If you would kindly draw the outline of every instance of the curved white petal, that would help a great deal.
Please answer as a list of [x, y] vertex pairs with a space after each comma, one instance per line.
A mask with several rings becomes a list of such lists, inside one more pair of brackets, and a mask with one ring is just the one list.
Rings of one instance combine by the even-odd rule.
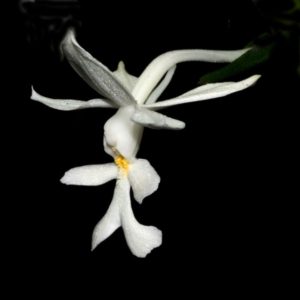
[[132, 92], [134, 98], [137, 99], [138, 104], [143, 104], [153, 89], [157, 84], [166, 72], [173, 66], [181, 62], [190, 61], [219, 62], [219, 63], [230, 62], [242, 55], [250, 49], [246, 49], [231, 51], [203, 50], [185, 50], [171, 51], [163, 54], [159, 56], [150, 63], [139, 78]]
[[230, 94], [247, 88], [254, 84], [262, 75], [254, 75], [244, 80], [239, 82], [229, 82], [210, 84], [204, 85], [190, 91], [178, 97], [168, 100], [158, 102], [153, 104], [147, 105], [142, 105], [142, 107], [149, 109], [160, 109], [176, 105], [193, 102], [221, 97], [225, 96]]
[[104, 135], [105, 143], [104, 141], [105, 150], [109, 155], [114, 154], [113, 157], [115, 158], [120, 155], [130, 162], [134, 160], [139, 147], [143, 131], [143, 127], [135, 123], [130, 120], [131, 115], [133, 114], [135, 110], [134, 106], [125, 106], [127, 107], [122, 107], [117, 111], [115, 115], [110, 118], [104, 125]]
[[113, 163], [107, 163], [109, 164], [95, 165], [89, 165], [73, 168], [66, 172], [60, 181], [65, 184], [70, 185], [77, 185], [94, 186], [103, 184], [113, 179], [117, 179], [118, 167]]
[[160, 96], [166, 88], [170, 82], [174, 74], [176, 67], [176, 65], [169, 69], [169, 70], [166, 75], [162, 81], [150, 95], [147, 100], [146, 103], [146, 104], [150, 104], [155, 103]]
[[127, 243], [132, 253], [138, 257], [145, 257], [152, 249], [157, 247], [161, 245], [162, 241], [162, 232], [155, 227], [151, 226], [145, 226], [138, 223], [133, 214], [130, 201], [130, 196], [129, 192], [131, 187], [127, 178], [123, 178], [119, 180], [120, 187], [121, 186], [124, 193], [124, 197], [123, 202], [121, 209], [121, 222], [124, 232]]
[[[168, 129], [179, 130], [184, 128], [185, 127], [185, 123], [181, 121], [174, 119], [168, 117], [162, 114], [146, 109], [139, 108], [137, 107], [135, 111], [131, 117], [131, 120], [136, 123], [152, 129]], [[150, 107], [156, 104], [151, 104], [153, 105], [149, 105]]]
[[102, 219], [98, 223], [95, 227], [93, 231], [92, 238], [92, 250], [94, 250], [96, 246], [112, 234], [115, 230], [121, 226], [121, 219], [120, 212], [122, 205], [123, 207], [124, 198], [129, 196], [128, 188], [126, 184], [121, 180], [117, 180], [112, 201], [106, 213]]
[[71, 65], [78, 74], [95, 90], [100, 94], [112, 101], [119, 106], [129, 105], [135, 103], [135, 101], [129, 90], [123, 85], [109, 69], [98, 61], [82, 48], [77, 42], [75, 38], [73, 30], [69, 30], [65, 38], [62, 43], [62, 48], [65, 55]]
[[138, 79], [138, 78], [128, 73], [125, 68], [123, 61], [120, 61], [118, 65], [118, 69], [115, 71], [113, 73], [126, 88], [130, 91], [132, 91]]
[[142, 203], [143, 199], [151, 194], [157, 190], [160, 180], [159, 176], [155, 170], [150, 164], [148, 160], [142, 159], [138, 159], [131, 165], [130, 170], [128, 175], [130, 184], [133, 190], [134, 198], [140, 203]]
[[80, 109], [91, 108], [117, 108], [119, 107], [110, 101], [105, 99], [94, 99], [87, 101], [74, 100], [64, 99], [54, 99], [42, 96], [35, 91], [33, 87], [32, 88], [32, 92], [31, 99], [42, 103], [52, 108], [59, 110], [68, 111]]

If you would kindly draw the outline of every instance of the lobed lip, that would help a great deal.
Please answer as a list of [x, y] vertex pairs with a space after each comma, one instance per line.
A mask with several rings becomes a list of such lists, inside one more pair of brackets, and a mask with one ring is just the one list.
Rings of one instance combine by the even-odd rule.
[[134, 197], [137, 202], [141, 204], [144, 198], [150, 195], [157, 190], [161, 178], [147, 160], [141, 159], [137, 159], [130, 163], [122, 157], [115, 159], [115, 163], [110, 163], [99, 165], [92, 165], [77, 167], [67, 171], [61, 180], [62, 183], [69, 185], [83, 185], [90, 186], [101, 185], [113, 179], [117, 180], [112, 201], [106, 213], [94, 228], [92, 239], [92, 250], [99, 244], [112, 234], [117, 228], [122, 227], [124, 232], [127, 243], [133, 254], [139, 257], [145, 257], [152, 249], [161, 245], [162, 241], [162, 232], [154, 226], [145, 226], [138, 223], [133, 214], [130, 201], [130, 188], [132, 188]]

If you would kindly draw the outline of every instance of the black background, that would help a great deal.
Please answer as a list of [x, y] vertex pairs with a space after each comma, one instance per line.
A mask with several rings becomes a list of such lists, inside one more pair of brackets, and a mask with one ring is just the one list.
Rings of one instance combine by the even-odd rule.
[[[87, 100], [98, 96], [76, 73], [66, 61], [60, 62], [58, 56], [50, 48], [46, 36], [34, 42], [28, 42], [30, 35], [26, 18], [16, 6], [10, 54], [14, 55], [11, 85], [8, 140], [9, 160], [9, 214], [10, 242], [6, 243], [10, 256], [12, 279], [22, 283], [22, 290], [34, 291], [37, 285], [47, 291], [54, 291], [61, 286], [71, 293], [82, 288], [100, 297], [108, 292], [129, 295], [157, 294], [160, 286], [166, 293], [183, 292], [187, 298], [190, 292], [201, 296], [208, 293], [213, 297], [216, 293], [238, 295], [237, 286], [247, 294], [253, 292], [254, 287], [264, 286], [271, 274], [275, 276], [285, 259], [279, 259], [282, 245], [289, 245], [288, 230], [283, 229], [287, 217], [281, 208], [287, 196], [277, 181], [282, 165], [287, 164], [293, 126], [286, 123], [288, 109], [293, 109], [296, 89], [285, 72], [274, 66], [262, 70], [263, 76], [254, 87], [227, 97], [169, 108], [162, 113], [185, 122], [187, 127], [181, 131], [158, 131], [145, 129], [138, 157], [147, 159], [162, 178], [159, 189], [140, 205], [132, 199], [133, 212], [140, 224], [157, 226], [163, 233], [163, 244], [143, 259], [133, 256], [127, 246], [122, 229], [118, 230], [94, 250], [90, 251], [91, 235], [95, 225], [105, 213], [112, 198], [115, 182], [110, 182], [98, 187], [66, 186], [59, 182], [65, 171], [77, 166], [110, 162], [112, 158], [103, 151], [103, 125], [115, 111], [102, 109], [67, 112], [54, 110], [30, 99], [30, 86], [34, 85], [36, 92], [49, 97]], [[81, 0], [80, 19], [82, 23], [77, 38], [80, 45], [110, 69], [115, 70], [119, 61], [123, 60], [129, 73], [138, 76], [155, 57], [166, 51], [180, 49], [239, 49], [267, 29], [250, 1], [207, 1], [172, 3], [163, 8], [161, 4], [142, 2], [138, 5], [122, 2], [122, 4]], [[195, 87], [201, 75], [221, 67], [217, 64], [197, 63], [183, 63], [177, 67], [174, 78], [161, 98], [168, 99]], [[139, 294], [136, 287], [143, 287], [144, 291]], [[277, 64], [284, 67], [284, 59]]]

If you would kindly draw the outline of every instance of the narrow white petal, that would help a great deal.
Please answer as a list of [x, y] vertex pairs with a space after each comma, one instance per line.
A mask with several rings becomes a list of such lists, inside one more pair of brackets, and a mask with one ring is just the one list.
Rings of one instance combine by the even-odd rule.
[[130, 187], [129, 182], [127, 178], [124, 178], [119, 181], [125, 195], [125, 188], [126, 190], [126, 196], [123, 200], [123, 204], [121, 210], [121, 221], [127, 243], [132, 253], [138, 257], [145, 257], [152, 249], [157, 247], [161, 245], [162, 241], [162, 232], [155, 227], [151, 226], [145, 226], [138, 223], [133, 214], [131, 206], [129, 193]]
[[157, 84], [166, 72], [173, 66], [181, 62], [190, 61], [199, 61], [219, 63], [231, 62], [239, 57], [249, 50], [250, 49], [246, 49], [231, 51], [203, 50], [185, 50], [171, 51], [163, 54], [159, 56], [150, 63], [139, 78], [132, 92], [133, 96], [137, 100], [139, 104], [143, 104], [153, 89]]
[[69, 30], [62, 44], [62, 48], [65, 55], [71, 65], [78, 74], [95, 90], [100, 94], [108, 99], [109, 99], [119, 106], [123, 106], [135, 103], [135, 101], [129, 90], [123, 85], [109, 69], [98, 61], [82, 48], [77, 42], [75, 38], [73, 30]]
[[146, 102], [146, 104], [150, 104], [155, 103], [160, 96], [166, 88], [170, 82], [174, 74], [176, 67], [176, 65], [169, 69], [169, 70], [166, 75], [162, 81], [151, 94], [148, 98]]
[[134, 198], [140, 203], [142, 203], [143, 199], [151, 194], [157, 190], [160, 180], [159, 176], [155, 170], [150, 164], [148, 160], [142, 159], [138, 159], [130, 166], [129, 177], [129, 181], [131, 186], [133, 190]]
[[115, 71], [113, 73], [126, 88], [130, 91], [132, 91], [138, 79], [138, 78], [130, 74], [126, 71], [124, 63], [121, 60], [118, 65], [118, 69]]
[[[131, 117], [131, 120], [136, 123], [152, 129], [168, 129], [179, 130], [184, 128], [185, 127], [185, 123], [181, 121], [174, 119], [168, 117], [162, 114], [146, 109], [144, 109], [137, 107], [134, 113]], [[156, 104], [151, 104], [153, 105], [149, 105], [150, 107]]]
[[32, 86], [32, 92], [31, 99], [42, 103], [52, 108], [59, 110], [68, 111], [80, 109], [91, 108], [117, 108], [119, 107], [110, 101], [105, 99], [94, 99], [87, 101], [74, 100], [64, 99], [54, 99], [46, 97], [43, 96], [37, 93]]
[[148, 109], [160, 109], [176, 105], [204, 100], [206, 100], [225, 96], [233, 93], [247, 88], [254, 84], [260, 77], [260, 75], [254, 75], [244, 80], [239, 82], [229, 82], [210, 84], [204, 85], [190, 91], [178, 97], [168, 100], [158, 102], [153, 104], [146, 105], [141, 106]]
[[64, 174], [60, 181], [65, 184], [70, 185], [77, 185], [94, 186], [103, 184], [113, 179], [116, 179], [118, 170], [116, 165], [113, 163], [107, 163], [109, 164], [95, 165], [89, 165], [78, 167], [71, 169]]
[[92, 250], [94, 250], [96, 246], [112, 234], [115, 230], [121, 226], [121, 220], [120, 211], [124, 201], [124, 198], [129, 197], [129, 189], [125, 183], [121, 180], [117, 180], [112, 201], [106, 213], [102, 219], [98, 223], [95, 227], [93, 232], [92, 239]]

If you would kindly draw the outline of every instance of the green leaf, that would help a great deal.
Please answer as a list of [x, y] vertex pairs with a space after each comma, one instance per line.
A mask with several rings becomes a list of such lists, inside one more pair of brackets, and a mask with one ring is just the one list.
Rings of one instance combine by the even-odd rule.
[[291, 63], [290, 66], [292, 72], [297, 72], [299, 80], [300, 78], [300, 19], [300, 0], [252, 0], [258, 10], [264, 19], [268, 24], [272, 32], [280, 36], [281, 40], [281, 43], [286, 50], [285, 50]]
[[269, 61], [272, 53], [277, 44], [272, 37], [268, 34], [263, 34], [257, 39], [246, 46], [246, 48], [250, 47], [252, 48], [243, 55], [231, 63], [220, 69], [216, 71], [209, 73], [205, 75], [200, 78], [200, 84], [204, 84], [217, 82], [224, 81], [237, 76], [252, 72], [252, 74], [261, 66]]

